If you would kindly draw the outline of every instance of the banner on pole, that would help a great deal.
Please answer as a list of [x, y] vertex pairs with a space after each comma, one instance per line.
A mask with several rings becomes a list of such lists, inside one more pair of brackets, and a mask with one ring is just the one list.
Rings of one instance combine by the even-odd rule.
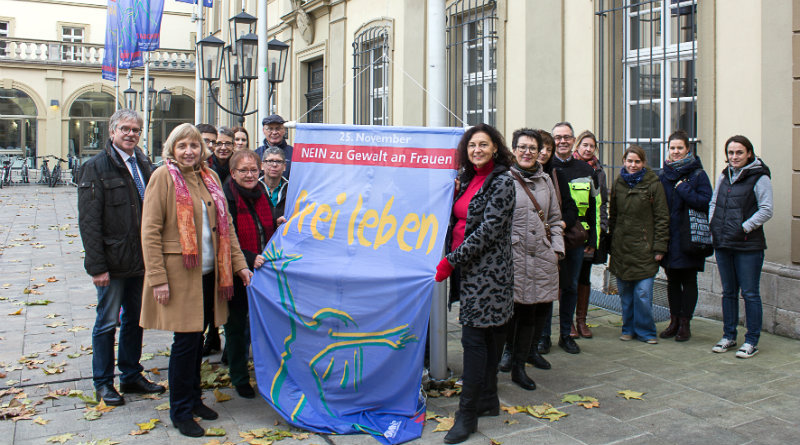
[[164, 0], [150, 0], [148, 1], [140, 1], [135, 3], [136, 13], [135, 17], [136, 22], [137, 45], [139, 50], [144, 51], [154, 51], [160, 47], [160, 30], [163, 14], [164, 4]]
[[102, 65], [102, 78], [111, 81], [115, 81], [117, 74], [117, 54], [118, 32], [118, 21], [117, 0], [108, 0], [107, 9], [107, 18], [105, 39], [104, 54]]
[[[206, 7], [210, 8], [213, 6], [212, 1], [214, 0], [203, 0], [203, 6]], [[197, 4], [197, 0], [175, 0], [179, 2], [194, 4]]]
[[400, 443], [420, 437], [425, 418], [425, 407], [420, 388], [435, 267], [441, 258], [454, 193], [455, 149], [464, 129], [297, 124], [291, 178], [287, 198], [287, 222], [280, 226], [264, 252], [267, 262], [256, 272], [248, 289], [255, 370], [261, 394], [290, 424], [316, 432], [344, 434], [368, 433], [385, 443]]
[[117, 0], [118, 21], [119, 43], [119, 54], [118, 67], [125, 69], [134, 68], [143, 66], [143, 62], [142, 53], [139, 47], [136, 23], [137, 9], [135, 6], [135, 0]]

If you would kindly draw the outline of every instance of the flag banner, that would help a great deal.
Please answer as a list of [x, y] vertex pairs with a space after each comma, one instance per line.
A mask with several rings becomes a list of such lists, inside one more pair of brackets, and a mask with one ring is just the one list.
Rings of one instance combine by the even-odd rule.
[[164, 5], [164, 0], [150, 0], [146, 1], [140, 1], [135, 3], [136, 13], [135, 12], [137, 43], [139, 51], [154, 51], [160, 47], [160, 29], [162, 20]]
[[[212, 1], [214, 0], [203, 0], [203, 6], [210, 8], [213, 6]], [[180, 2], [193, 4], [197, 4], [197, 0], [176, 0], [176, 1]]]
[[123, 69], [134, 68], [143, 66], [142, 52], [139, 48], [136, 24], [137, 9], [135, 5], [135, 0], [117, 0], [118, 23], [119, 43], [119, 54], [118, 67]]
[[280, 226], [264, 251], [265, 264], [256, 271], [248, 290], [253, 353], [259, 392], [290, 424], [315, 432], [341, 434], [368, 433], [387, 445], [418, 439], [425, 422], [425, 405], [420, 390], [435, 268], [441, 257], [454, 194], [455, 150], [464, 128], [438, 128], [297, 124], [287, 202], [286, 222]]
[[115, 81], [117, 74], [117, 50], [118, 28], [117, 4], [116, 0], [108, 0], [107, 9], [107, 18], [105, 39], [104, 54], [102, 65], [102, 78], [111, 81]]

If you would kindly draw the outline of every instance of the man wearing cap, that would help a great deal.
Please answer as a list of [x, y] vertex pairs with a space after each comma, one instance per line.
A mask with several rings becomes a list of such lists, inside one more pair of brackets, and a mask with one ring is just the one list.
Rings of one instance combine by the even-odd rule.
[[264, 143], [255, 152], [262, 159], [265, 150], [269, 147], [276, 147], [280, 148], [284, 151], [286, 163], [285, 168], [284, 177], [288, 179], [290, 174], [293, 147], [285, 142], [286, 129], [284, 125], [285, 121], [280, 115], [274, 114], [263, 119], [262, 124], [262, 129], [265, 136]]

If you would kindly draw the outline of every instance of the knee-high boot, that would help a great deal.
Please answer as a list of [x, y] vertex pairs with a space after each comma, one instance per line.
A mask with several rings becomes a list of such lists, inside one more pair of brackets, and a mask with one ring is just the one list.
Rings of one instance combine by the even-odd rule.
[[464, 385], [460, 397], [458, 410], [455, 414], [455, 419], [453, 427], [449, 430], [444, 439], [444, 443], [452, 444], [464, 442], [473, 433], [477, 430], [477, 406], [480, 390], [480, 386]]
[[498, 367], [500, 372], [508, 372], [511, 370], [513, 350], [515, 341], [516, 329], [516, 317], [513, 317], [508, 326], [508, 334], [506, 337], [506, 341]]
[[497, 373], [486, 376], [486, 382], [477, 405], [477, 417], [490, 416], [498, 416], [500, 411], [500, 406], [497, 386], [498, 380]]
[[526, 363], [526, 359], [529, 353], [534, 329], [533, 325], [526, 325], [518, 323], [512, 362], [512, 381], [524, 389], [533, 391], [536, 387], [535, 382], [527, 376], [525, 369]]
[[[526, 362], [531, 364], [535, 367], [541, 369], [551, 369], [551, 364], [539, 353], [538, 344], [543, 331], [545, 323], [549, 321], [549, 309], [545, 308], [541, 308], [536, 311], [534, 318], [533, 336], [532, 334], [530, 351], [526, 359]], [[552, 305], [552, 303], [547, 304]]]
[[592, 333], [586, 324], [591, 286], [579, 284], [577, 288], [576, 322], [577, 331], [581, 337], [588, 338], [592, 338]]

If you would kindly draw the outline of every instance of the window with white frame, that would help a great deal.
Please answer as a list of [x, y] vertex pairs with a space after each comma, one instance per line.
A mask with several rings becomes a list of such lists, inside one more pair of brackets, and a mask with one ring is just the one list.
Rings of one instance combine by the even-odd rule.
[[[4, 21], [0, 20], [0, 39], [9, 37], [10, 29], [10, 24], [8, 21]], [[0, 57], [6, 56], [6, 52], [7, 42], [3, 41], [0, 41]]]
[[63, 26], [61, 35], [63, 44], [62, 45], [62, 61], [75, 61], [79, 62], [82, 61], [82, 53], [80, 45], [74, 45], [69, 43], [80, 43], [84, 42], [85, 30], [83, 27], [67, 26]]
[[[496, 126], [496, 99], [497, 73], [496, 55], [497, 39], [496, 23], [497, 19], [496, 0], [459, 0], [449, 6], [447, 12], [447, 58], [448, 80], [448, 104], [451, 110], [458, 115], [465, 124], [472, 125], [483, 122]], [[455, 120], [451, 118], [451, 125], [461, 124]]]
[[354, 59], [353, 66], [355, 82], [354, 95], [354, 124], [389, 125], [389, 78], [390, 74], [389, 63], [389, 28], [385, 26], [377, 26], [366, 29], [357, 36], [353, 44], [354, 52]]
[[659, 166], [663, 163], [667, 139], [672, 132], [679, 129], [685, 130], [692, 140], [696, 142], [697, 130], [697, 83], [695, 69], [697, 50], [696, 0], [668, 0], [656, 1], [627, 0], [623, 14], [624, 56], [622, 60], [623, 70], [625, 130], [625, 141], [629, 144], [638, 144], [645, 149], [650, 164]]

